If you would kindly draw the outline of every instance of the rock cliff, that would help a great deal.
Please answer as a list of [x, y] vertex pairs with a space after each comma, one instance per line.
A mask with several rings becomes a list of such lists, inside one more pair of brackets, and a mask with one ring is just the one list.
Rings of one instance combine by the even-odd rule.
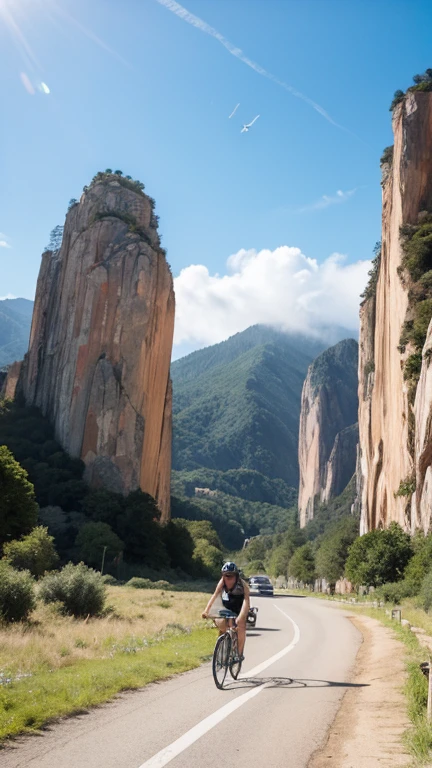
[[[361, 533], [397, 522], [407, 530], [429, 526], [431, 510], [429, 413], [430, 397], [428, 340], [426, 344], [419, 388], [417, 384], [425, 334], [422, 328], [426, 319], [426, 329], [432, 314], [430, 287], [426, 277], [431, 275], [432, 261], [425, 236], [429, 234], [428, 212], [432, 212], [432, 93], [410, 90], [393, 111], [394, 153], [386, 152], [382, 160], [382, 239], [380, 263], [373, 290], [368, 290], [360, 312], [359, 379], [359, 475], [357, 485], [361, 510]], [[418, 485], [412, 504], [411, 495], [415, 486], [415, 475]]]
[[301, 406], [299, 438], [299, 466], [300, 470], [299, 503], [300, 526], [302, 527], [314, 516], [314, 507], [317, 501], [328, 501], [342, 491], [354, 473], [356, 461], [357, 429], [356, 425], [358, 408], [357, 389], [358, 345], [353, 339], [347, 339], [325, 351], [311, 364], [303, 387]]
[[153, 201], [131, 182], [113, 175], [99, 174], [67, 215], [60, 250], [44, 252], [39, 275], [28, 352], [25, 358], [19, 384], [27, 403], [37, 405], [54, 425], [57, 439], [71, 455], [81, 457], [86, 465], [86, 477], [91, 485], [126, 493], [139, 487], [156, 498], [164, 520], [169, 518], [171, 455], [172, 392], [169, 371], [174, 325], [174, 298], [172, 277], [157, 233], [157, 219], [153, 213]]

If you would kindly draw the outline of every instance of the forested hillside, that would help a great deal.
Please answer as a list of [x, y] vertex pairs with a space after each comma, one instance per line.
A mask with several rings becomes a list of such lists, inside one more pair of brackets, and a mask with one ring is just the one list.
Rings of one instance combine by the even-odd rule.
[[313, 358], [325, 348], [325, 343], [297, 335], [290, 335], [262, 326], [254, 326], [222, 343], [194, 353], [172, 364], [174, 399], [173, 469], [179, 471], [189, 471], [204, 468], [223, 471], [242, 469], [254, 470], [269, 478], [281, 478], [289, 486], [298, 487], [298, 432], [301, 390], [308, 367]]

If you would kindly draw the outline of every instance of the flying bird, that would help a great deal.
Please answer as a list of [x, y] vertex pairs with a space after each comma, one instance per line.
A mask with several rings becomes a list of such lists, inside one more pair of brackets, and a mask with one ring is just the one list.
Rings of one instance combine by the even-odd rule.
[[241, 128], [241, 133], [246, 132], [248, 132], [250, 128], [254, 123], [260, 116], [261, 115], [257, 115], [249, 124], [243, 125], [242, 130]]
[[240, 103], [238, 103], [230, 115], [228, 119], [231, 119], [234, 115], [240, 105]]

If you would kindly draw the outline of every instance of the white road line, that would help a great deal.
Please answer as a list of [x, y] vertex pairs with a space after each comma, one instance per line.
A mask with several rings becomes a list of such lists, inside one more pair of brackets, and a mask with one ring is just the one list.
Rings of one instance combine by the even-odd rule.
[[261, 672], [284, 656], [296, 646], [300, 639], [300, 631], [298, 626], [289, 615], [284, 612], [277, 604], [273, 603], [273, 605], [292, 623], [294, 630], [294, 637], [291, 643], [279, 652], [251, 670], [240, 676], [243, 677], [253, 677]]
[[[263, 684], [236, 698], [211, 714], [171, 744], [160, 751], [144, 763], [138, 768], [162, 768], [204, 735], [248, 701], [261, 692], [267, 686]], [[296, 623], [274, 603], [272, 604], [285, 615], [294, 627], [294, 637], [292, 642], [279, 652], [243, 675], [244, 678], [253, 677], [280, 659], [292, 650], [300, 639], [300, 631]]]

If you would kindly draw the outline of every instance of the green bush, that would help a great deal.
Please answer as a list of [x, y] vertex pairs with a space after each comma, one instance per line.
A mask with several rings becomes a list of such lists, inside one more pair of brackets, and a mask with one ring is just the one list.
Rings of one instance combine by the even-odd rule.
[[21, 621], [27, 619], [30, 613], [34, 608], [36, 603], [34, 591], [34, 580], [28, 572], [15, 570], [5, 561], [0, 561], [0, 619], [7, 622]]
[[130, 587], [137, 589], [157, 589], [170, 590], [174, 588], [169, 582], [164, 580], [152, 581], [147, 578], [136, 577], [132, 577], [126, 584], [125, 586]]
[[403, 101], [405, 95], [403, 91], [399, 89], [395, 91], [393, 99], [390, 106], [390, 111], [393, 111], [398, 104], [402, 101]]
[[150, 579], [146, 578], [136, 577], [132, 577], [126, 584], [125, 586], [130, 587], [137, 589], [149, 589], [153, 588], [153, 583]]
[[110, 586], [118, 585], [118, 581], [113, 575], [109, 574], [104, 574], [101, 578], [103, 583], [106, 585], [112, 585]]
[[59, 573], [47, 575], [41, 582], [39, 594], [42, 600], [46, 603], [58, 602], [62, 603], [64, 612], [75, 617], [99, 615], [104, 607], [105, 599], [105, 586], [99, 573], [89, 568], [82, 563], [75, 565], [69, 563]]
[[380, 159], [380, 165], [391, 163], [393, 159], [393, 155], [394, 147], [392, 144], [391, 146], [387, 146], [383, 151], [382, 155]]
[[376, 595], [385, 601], [396, 604], [400, 604], [402, 600], [413, 595], [413, 588], [409, 583], [404, 580], [399, 582], [390, 582], [383, 585], [376, 590]]
[[54, 538], [48, 534], [48, 529], [42, 526], [38, 526], [28, 535], [19, 541], [13, 541], [4, 545], [3, 550], [4, 558], [15, 568], [19, 570], [28, 570], [35, 577], [40, 577], [47, 571], [51, 570], [56, 567], [59, 559], [54, 546]]
[[423, 580], [421, 587], [420, 594], [420, 598], [423, 609], [428, 613], [432, 605], [432, 571], [429, 571]]
[[414, 492], [416, 487], [416, 483], [415, 478], [409, 477], [402, 481], [401, 481], [398, 489], [394, 495], [395, 497], [406, 496], [411, 496]]

